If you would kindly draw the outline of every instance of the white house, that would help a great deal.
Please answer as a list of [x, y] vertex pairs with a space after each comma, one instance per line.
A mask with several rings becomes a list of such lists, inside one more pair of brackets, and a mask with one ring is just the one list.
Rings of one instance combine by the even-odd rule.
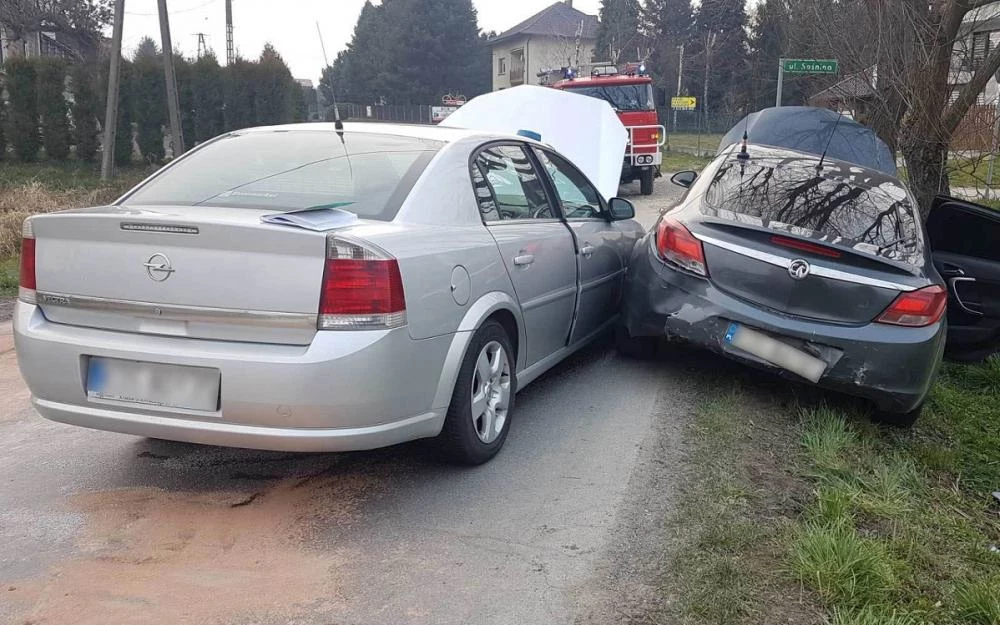
[[539, 73], [568, 66], [575, 67], [592, 62], [599, 22], [597, 16], [586, 14], [572, 7], [572, 0], [559, 1], [490, 40], [493, 64], [493, 91], [525, 84], [539, 84]]

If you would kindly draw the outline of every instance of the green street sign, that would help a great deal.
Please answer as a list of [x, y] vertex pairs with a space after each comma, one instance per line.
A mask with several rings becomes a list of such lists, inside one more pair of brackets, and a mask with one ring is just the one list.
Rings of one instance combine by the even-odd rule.
[[811, 74], [836, 74], [839, 70], [839, 62], [835, 59], [782, 59], [782, 69], [786, 73]]

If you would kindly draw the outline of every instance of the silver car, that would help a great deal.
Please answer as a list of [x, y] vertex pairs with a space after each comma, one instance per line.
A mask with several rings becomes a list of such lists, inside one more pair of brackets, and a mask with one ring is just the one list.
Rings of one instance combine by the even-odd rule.
[[143, 436], [208, 444], [291, 451], [337, 451], [370, 449], [427, 437], [439, 437], [443, 453], [459, 463], [483, 463], [495, 455], [506, 439], [519, 390], [610, 326], [617, 315], [626, 263], [642, 231], [627, 200], [604, 200], [582, 172], [548, 146], [525, 138], [443, 128], [353, 123], [339, 133], [332, 125], [312, 124], [241, 130], [208, 142], [156, 173], [112, 205], [32, 217], [24, 224], [21, 287], [13, 324], [19, 363], [38, 412], [54, 421]]

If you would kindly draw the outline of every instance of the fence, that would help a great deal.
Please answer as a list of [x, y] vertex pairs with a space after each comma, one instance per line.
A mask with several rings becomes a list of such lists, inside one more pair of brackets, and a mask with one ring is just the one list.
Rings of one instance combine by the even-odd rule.
[[[342, 120], [427, 124], [433, 124], [432, 106], [427, 105], [364, 105], [352, 103], [339, 103], [339, 110]], [[332, 107], [327, 109], [326, 120], [334, 119]]]

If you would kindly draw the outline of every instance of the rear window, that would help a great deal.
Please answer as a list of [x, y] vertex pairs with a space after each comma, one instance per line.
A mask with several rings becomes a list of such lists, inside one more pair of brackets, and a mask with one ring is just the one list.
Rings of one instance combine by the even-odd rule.
[[[701, 212], [706, 215], [825, 241], [864, 253], [920, 267], [924, 265], [924, 241], [919, 219], [908, 192], [892, 178], [879, 176], [876, 180], [868, 171], [854, 168], [847, 172], [833, 165], [820, 177], [813, 166], [784, 166], [773, 161], [743, 163], [731, 158], [718, 168], [705, 192]], [[826, 177], [834, 171], [848, 176]]]
[[302, 131], [277, 131], [231, 134], [201, 148], [141, 187], [124, 201], [129, 205], [207, 205], [285, 211], [337, 206], [368, 219], [392, 220], [413, 184], [443, 143], [401, 136], [345, 132], [342, 140], [337, 133], [314, 130]]

